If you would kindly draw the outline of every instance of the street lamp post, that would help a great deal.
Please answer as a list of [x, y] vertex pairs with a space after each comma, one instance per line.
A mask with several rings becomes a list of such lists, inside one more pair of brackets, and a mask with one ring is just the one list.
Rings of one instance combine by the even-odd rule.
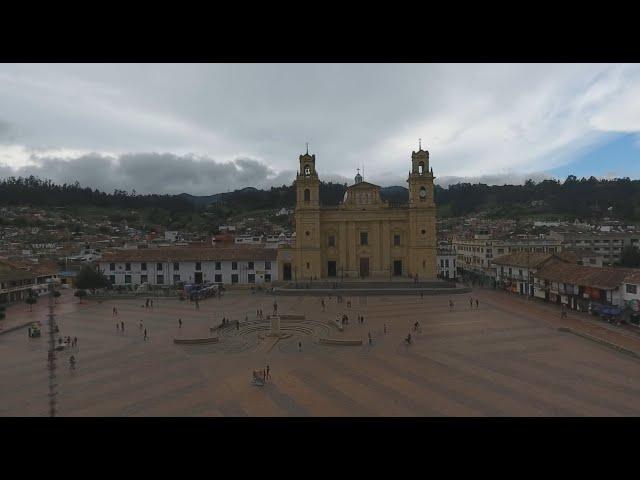
[[55, 383], [56, 379], [55, 328], [54, 301], [54, 286], [52, 281], [50, 279], [48, 288], [50, 293], [48, 321], [49, 325], [49, 349], [48, 353], [49, 387], [49, 417], [55, 417], [56, 411], [56, 398], [57, 394], [56, 390], [57, 384]]

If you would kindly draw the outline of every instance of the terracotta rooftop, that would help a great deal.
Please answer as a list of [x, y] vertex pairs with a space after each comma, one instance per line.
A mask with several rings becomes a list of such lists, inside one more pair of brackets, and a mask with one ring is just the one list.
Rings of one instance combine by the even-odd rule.
[[547, 262], [552, 259], [572, 263], [576, 263], [578, 258], [573, 254], [564, 251], [557, 253], [523, 252], [517, 252], [495, 258], [492, 262], [497, 265], [509, 265], [528, 268], [538, 268]]
[[535, 275], [536, 278], [545, 279], [545, 280], [604, 289], [613, 289], [618, 288], [625, 279], [631, 275], [640, 273], [640, 270], [636, 269], [610, 268], [606, 267], [600, 268], [561, 262], [551, 262], [542, 267]]
[[277, 257], [277, 249], [248, 246], [236, 246], [232, 247], [185, 247], [163, 248], [154, 248], [123, 250], [111, 253], [105, 253], [98, 262], [115, 262], [144, 261], [151, 262], [155, 261], [159, 262], [174, 261], [220, 261], [229, 260], [234, 261], [271, 260], [275, 261]]
[[624, 280], [627, 283], [640, 284], [640, 270], [639, 270], [635, 272], [626, 277]]

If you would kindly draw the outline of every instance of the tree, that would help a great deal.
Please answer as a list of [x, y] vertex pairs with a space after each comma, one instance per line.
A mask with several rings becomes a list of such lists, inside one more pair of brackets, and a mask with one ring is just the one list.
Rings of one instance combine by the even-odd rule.
[[32, 311], [33, 305], [37, 303], [37, 298], [34, 296], [30, 294], [26, 299], [25, 302], [26, 303], [29, 305], [29, 311]]
[[80, 289], [94, 289], [107, 287], [109, 283], [106, 277], [99, 271], [88, 265], [84, 265], [81, 269], [76, 278], [76, 287]]
[[623, 249], [621, 257], [621, 266], [631, 268], [636, 268], [640, 267], [640, 250], [636, 247], [629, 245]]
[[86, 290], [82, 289], [78, 289], [74, 294], [74, 296], [78, 297], [80, 301], [81, 304], [82, 302], [82, 298], [86, 297], [87, 295], [87, 294]]

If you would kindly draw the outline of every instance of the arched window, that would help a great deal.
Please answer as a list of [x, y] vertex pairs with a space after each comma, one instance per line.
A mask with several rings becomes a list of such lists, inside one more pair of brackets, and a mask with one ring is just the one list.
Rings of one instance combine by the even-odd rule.
[[304, 202], [310, 202], [310, 191], [309, 189], [305, 189], [304, 192]]
[[309, 176], [311, 173], [311, 167], [310, 169], [309, 165], [305, 165], [304, 170], [304, 174], [305, 176]]
[[418, 167], [418, 173], [421, 175], [425, 174], [424, 173], [424, 169], [425, 167], [424, 162], [419, 162]]

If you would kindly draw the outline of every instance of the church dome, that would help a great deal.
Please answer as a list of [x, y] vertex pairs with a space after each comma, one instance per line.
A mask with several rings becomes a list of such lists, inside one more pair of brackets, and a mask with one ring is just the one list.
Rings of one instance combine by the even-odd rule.
[[363, 181], [363, 177], [361, 176], [359, 172], [358, 172], [354, 179], [356, 184], [361, 183]]

